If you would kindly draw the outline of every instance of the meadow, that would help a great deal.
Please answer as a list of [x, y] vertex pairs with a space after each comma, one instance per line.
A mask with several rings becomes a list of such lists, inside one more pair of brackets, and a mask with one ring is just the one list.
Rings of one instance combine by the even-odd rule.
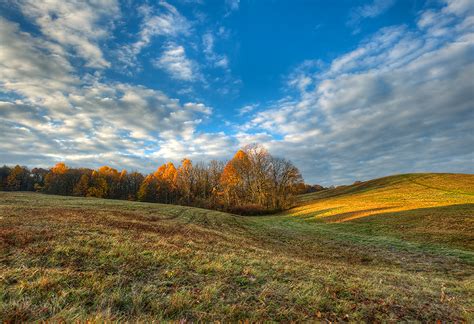
[[281, 214], [269, 216], [239, 216], [210, 210], [172, 205], [49, 195], [21, 192], [0, 192], [0, 316], [3, 321], [74, 320], [204, 320], [299, 321], [304, 320], [357, 321], [474, 321], [474, 175], [456, 174], [408, 174], [383, 178], [301, 196], [298, 206]]

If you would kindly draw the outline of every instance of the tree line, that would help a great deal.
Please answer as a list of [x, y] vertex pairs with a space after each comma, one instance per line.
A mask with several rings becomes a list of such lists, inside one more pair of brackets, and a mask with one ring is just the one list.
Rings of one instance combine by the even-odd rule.
[[240, 214], [262, 214], [286, 209], [293, 205], [296, 194], [311, 191], [316, 188], [305, 184], [299, 171], [290, 161], [272, 156], [266, 149], [258, 145], [251, 145], [239, 150], [229, 162], [212, 161], [207, 164], [199, 163], [195, 165], [188, 159], [184, 159], [178, 167], [169, 162], [162, 165], [154, 172], [145, 176], [138, 172], [119, 171], [108, 166], [103, 166], [95, 170], [84, 168], [71, 168], [62, 162], [49, 169], [37, 168], [30, 169], [18, 165], [12, 168], [5, 166], [0, 169], [0, 190], [17, 191], [34, 191], [53, 194], [143, 201], [194, 206], [228, 211]]

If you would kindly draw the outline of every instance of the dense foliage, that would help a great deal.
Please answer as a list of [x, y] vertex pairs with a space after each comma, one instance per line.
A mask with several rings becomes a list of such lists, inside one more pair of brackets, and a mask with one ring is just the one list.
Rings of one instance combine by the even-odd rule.
[[301, 175], [297, 168], [289, 161], [271, 156], [265, 149], [257, 145], [252, 145], [238, 151], [232, 159], [226, 163], [213, 161], [208, 164], [193, 165], [189, 159], [183, 159], [181, 165], [176, 168], [174, 164], [169, 162], [159, 167], [155, 172], [145, 176], [137, 172], [119, 171], [108, 166], [103, 166], [96, 170], [84, 168], [71, 168], [61, 162], [48, 170], [39, 168], [29, 169], [18, 165], [12, 168], [5, 166], [0, 169], [0, 190], [17, 191], [37, 191], [52, 194], [131, 200], [188, 205], [225, 210], [241, 214], [255, 214], [276, 211], [290, 207], [294, 201], [294, 195], [305, 188]]

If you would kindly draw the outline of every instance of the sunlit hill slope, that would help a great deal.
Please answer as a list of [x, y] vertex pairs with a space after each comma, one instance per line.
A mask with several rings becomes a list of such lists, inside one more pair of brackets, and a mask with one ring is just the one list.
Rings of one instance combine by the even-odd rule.
[[377, 179], [334, 189], [300, 196], [300, 206], [291, 210], [288, 214], [309, 220], [331, 223], [352, 222], [361, 225], [370, 223], [371, 229], [386, 230], [390, 229], [394, 235], [416, 240], [430, 240], [434, 242], [445, 242], [474, 248], [471, 232], [474, 226], [474, 175], [462, 174], [404, 174]]

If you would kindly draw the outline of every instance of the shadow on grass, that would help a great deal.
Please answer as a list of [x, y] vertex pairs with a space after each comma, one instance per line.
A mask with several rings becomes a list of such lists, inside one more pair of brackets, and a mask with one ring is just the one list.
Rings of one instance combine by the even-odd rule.
[[[392, 209], [401, 207], [399, 206], [390, 206], [388, 207], [381, 207], [369, 209], [353, 211], [354, 212], [346, 212], [338, 214], [325, 217], [321, 218], [325, 221], [328, 222], [333, 222], [337, 223], [340, 222], [344, 222], [360, 218], [367, 217], [374, 214], [375, 212], [377, 215], [381, 214], [377, 212], [389, 210]], [[365, 214], [369, 214], [370, 215], [365, 215]]]
[[[368, 209], [346, 212], [318, 218], [328, 223], [334, 223], [362, 221], [370, 221], [379, 220], [382, 218], [387, 219], [387, 215], [392, 219], [409, 216], [432, 215], [430, 216], [438, 215], [453, 214], [453, 212], [465, 211], [469, 211], [474, 219], [474, 204], [466, 203], [468, 204], [456, 204], [445, 206], [430, 207], [388, 212], [379, 212], [398, 208], [401, 206], [392, 206]], [[335, 210], [338, 207], [334, 207], [306, 213], [298, 213], [297, 218], [304, 220], [311, 220], [319, 215]]]
[[329, 208], [311, 212], [308, 213], [298, 214], [296, 217], [303, 220], [312, 220], [317, 218], [318, 216], [338, 209], [338, 207], [332, 207], [334, 208]]
[[362, 218], [353, 221], [372, 221], [380, 219], [381, 217], [388, 216], [393, 220], [399, 219], [404, 217], [413, 220], [414, 216], [418, 218], [424, 216], [430, 216], [430, 219], [434, 217], [439, 216], [438, 221], [444, 221], [448, 220], [445, 216], [467, 216], [473, 220], [474, 218], [474, 203], [467, 203], [463, 204], [455, 204], [451, 205], [434, 207], [418, 208], [401, 211], [396, 211], [392, 212], [368, 215]]
[[[415, 242], [433, 244], [437, 244], [448, 247], [460, 248], [474, 252], [474, 235], [471, 230], [474, 216], [474, 204], [457, 204], [446, 206], [413, 209], [401, 211], [383, 212], [368, 215], [350, 219], [350, 217], [354, 217], [354, 213], [343, 213], [319, 219], [325, 223], [324, 226], [332, 228], [336, 231], [341, 231], [347, 233], [358, 234], [370, 237], [396, 237], [400, 239]], [[378, 208], [369, 210], [354, 212], [357, 213], [381, 211], [385, 208]], [[308, 219], [303, 214], [302, 220]], [[307, 215], [314, 215], [312, 212]]]

